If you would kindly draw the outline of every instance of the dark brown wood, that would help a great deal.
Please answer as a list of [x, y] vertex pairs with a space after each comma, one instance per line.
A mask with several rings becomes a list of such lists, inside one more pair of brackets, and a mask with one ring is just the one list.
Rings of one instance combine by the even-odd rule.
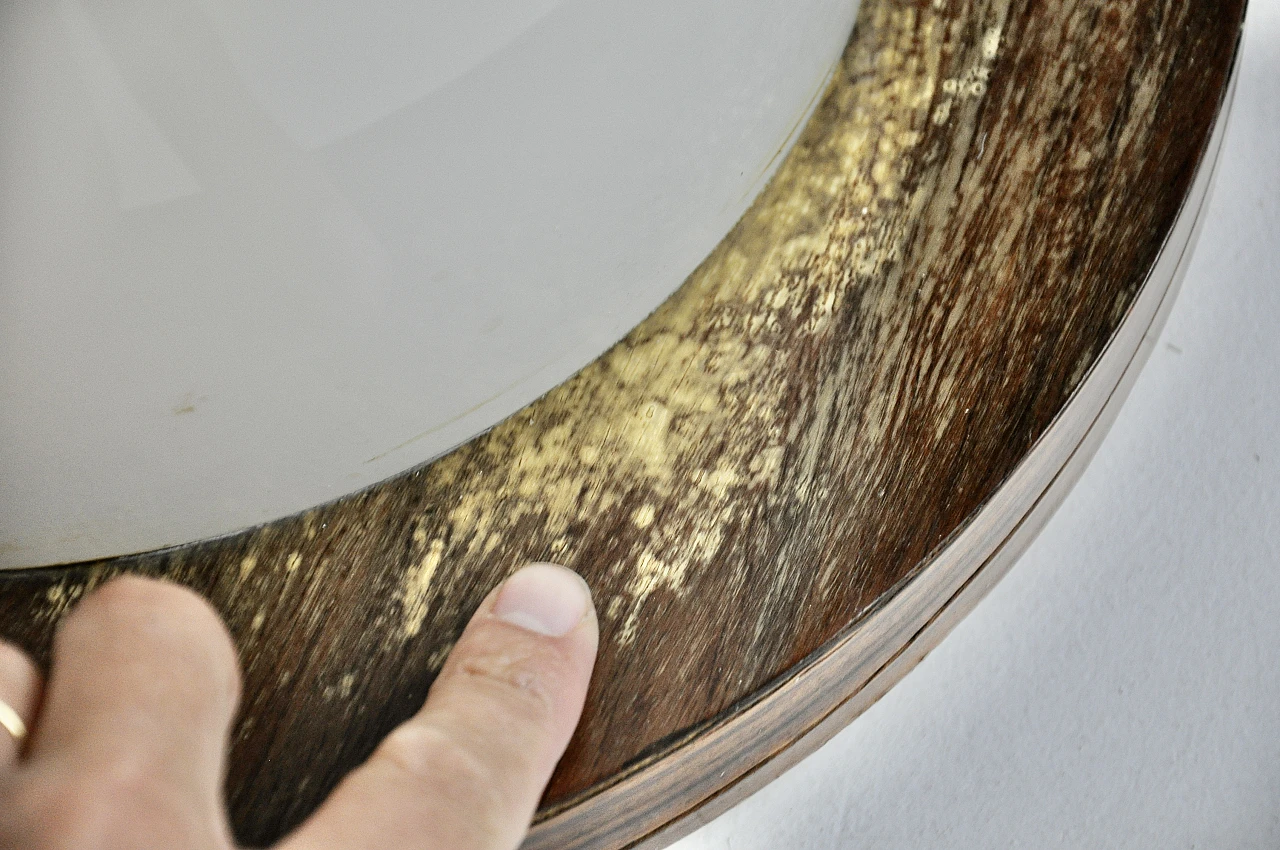
[[120, 570], [167, 576], [204, 592], [227, 617], [246, 666], [245, 704], [233, 744], [228, 800], [240, 840], [265, 844], [299, 821], [395, 724], [415, 710], [467, 617], [490, 587], [527, 559], [565, 561], [588, 577], [601, 610], [602, 650], [583, 722], [546, 795], [531, 847], [620, 847], [646, 839], [656, 846], [752, 788], [869, 704], [967, 610], [1037, 528], [1089, 454], [1140, 361], [1143, 339], [1159, 320], [1203, 195], [1211, 137], [1227, 87], [1243, 16], [1243, 0], [1077, 0], [1066, 2], [864, 0], [856, 31], [829, 92], [775, 178], [730, 235], [667, 303], [601, 359], [524, 411], [438, 461], [333, 504], [240, 535], [108, 562], [0, 574], [0, 630], [45, 659], [56, 620], [88, 589]]

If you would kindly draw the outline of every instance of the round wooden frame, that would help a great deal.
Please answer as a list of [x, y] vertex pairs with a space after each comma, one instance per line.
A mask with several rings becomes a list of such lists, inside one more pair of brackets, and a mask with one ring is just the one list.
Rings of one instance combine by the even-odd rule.
[[660, 846], [746, 794], [846, 724], [921, 658], [1000, 576], [1064, 495], [1110, 422], [1164, 317], [1190, 248], [1217, 152], [1244, 13], [1244, 0], [1069, 0], [864, 0], [852, 41], [808, 127], [752, 209], [675, 295], [606, 355], [525, 410], [434, 463], [310, 512], [217, 540], [103, 562], [0, 574], [0, 626], [44, 660], [56, 620], [88, 589], [122, 570], [169, 577], [204, 592], [224, 614], [242, 651], [247, 689], [232, 748], [228, 801], [239, 840], [266, 844], [294, 825], [422, 699], [452, 642], [486, 590], [527, 559], [565, 561], [589, 578], [601, 613], [602, 650], [583, 722], [546, 795], [527, 846], [565, 848]]

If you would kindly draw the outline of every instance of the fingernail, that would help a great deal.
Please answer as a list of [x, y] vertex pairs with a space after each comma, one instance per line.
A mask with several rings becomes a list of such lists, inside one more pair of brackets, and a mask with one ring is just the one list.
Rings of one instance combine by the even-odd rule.
[[494, 605], [493, 614], [501, 620], [544, 636], [559, 637], [568, 634], [581, 622], [591, 604], [590, 593], [586, 583], [575, 573], [565, 568], [550, 564], [533, 564], [518, 571], [505, 582]]

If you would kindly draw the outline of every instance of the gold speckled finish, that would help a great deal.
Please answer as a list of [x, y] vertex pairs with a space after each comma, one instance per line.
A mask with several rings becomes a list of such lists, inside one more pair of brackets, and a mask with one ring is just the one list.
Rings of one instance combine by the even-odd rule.
[[1241, 2], [1100, 0], [1025, 5], [1010, 0], [864, 0], [856, 31], [834, 80], [804, 134], [748, 213], [676, 294], [605, 355], [531, 406], [438, 461], [346, 499], [241, 535], [114, 562], [0, 576], [0, 623], [34, 649], [46, 648], [51, 623], [84, 588], [121, 569], [167, 575], [204, 591], [228, 617], [246, 665], [246, 701], [231, 760], [231, 806], [242, 841], [266, 842], [297, 821], [394, 725], [415, 709], [470, 612], [495, 583], [528, 559], [567, 562], [589, 579], [601, 614], [602, 650], [582, 724], [549, 789], [529, 846], [613, 848], [671, 838], [664, 825], [745, 792], [796, 739], [872, 699], [936, 641], [996, 575], [1050, 509], [1087, 456], [1140, 359], [1141, 341], [1163, 308], [1178, 264], [1203, 194], [1210, 137], [1226, 93], [1244, 7]]

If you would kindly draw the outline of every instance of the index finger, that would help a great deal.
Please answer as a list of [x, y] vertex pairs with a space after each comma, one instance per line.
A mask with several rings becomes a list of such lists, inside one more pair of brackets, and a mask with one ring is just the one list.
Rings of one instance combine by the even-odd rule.
[[281, 850], [513, 850], [522, 840], [543, 790], [567, 744], [581, 712], [597, 647], [597, 624], [586, 583], [563, 567], [541, 564], [524, 568], [488, 596], [462, 635], [433, 686], [422, 711], [391, 733], [366, 764], [347, 777], [315, 815], [281, 845]]
[[[178, 847], [208, 846], [226, 832], [220, 791], [228, 731], [238, 696], [238, 664], [232, 641], [214, 610], [194, 593], [169, 583], [124, 576], [111, 581], [87, 597], [62, 621], [54, 641], [52, 666], [39, 720], [25, 760], [19, 767], [5, 819], [13, 846]], [[12, 834], [31, 836], [29, 845], [13, 840]]]

